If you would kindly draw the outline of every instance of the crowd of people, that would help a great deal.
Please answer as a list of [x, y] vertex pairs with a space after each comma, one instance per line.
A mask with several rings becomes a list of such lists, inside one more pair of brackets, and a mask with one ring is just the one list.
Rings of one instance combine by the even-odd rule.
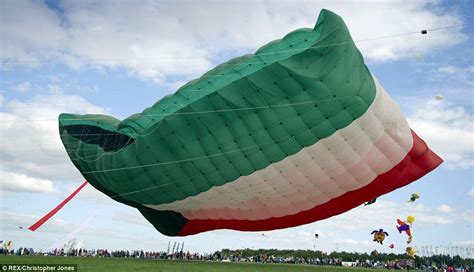
[[408, 258], [380, 261], [381, 260], [368, 259], [344, 260], [339, 257], [332, 257], [329, 255], [318, 257], [305, 257], [295, 256], [279, 257], [274, 255], [262, 254], [256, 254], [252, 256], [244, 256], [241, 251], [233, 251], [225, 250], [204, 254], [179, 251], [172, 252], [160, 251], [126, 250], [116, 250], [112, 251], [105, 249], [95, 249], [91, 250], [85, 249], [58, 249], [46, 252], [40, 251], [36, 251], [32, 248], [20, 248], [16, 250], [1, 248], [0, 254], [5, 255], [29, 255], [52, 256], [88, 257], [107, 258], [122, 258], [145, 259], [178, 260], [185, 260], [236, 262], [275, 263], [298, 264], [325, 266], [339, 266], [394, 269], [421, 269], [425, 271], [462, 272], [474, 271], [473, 266], [465, 265], [455, 265], [439, 262], [427, 264], [426, 259], [417, 262], [413, 259]]
[[36, 251], [32, 248], [24, 248], [22, 247], [16, 250], [13, 249], [9, 250], [4, 248], [0, 248], [0, 254], [5, 255], [30, 255], [53, 256], [91, 257], [108, 258], [122, 258], [145, 259], [158, 259], [187, 260], [223, 260], [220, 254], [216, 253], [212, 254], [206, 254], [192, 253], [188, 251], [186, 253], [182, 251], [178, 252], [170, 253], [163, 251], [154, 251], [132, 250], [120, 250], [110, 251], [106, 249], [76, 249], [66, 250], [62, 248], [51, 251]]

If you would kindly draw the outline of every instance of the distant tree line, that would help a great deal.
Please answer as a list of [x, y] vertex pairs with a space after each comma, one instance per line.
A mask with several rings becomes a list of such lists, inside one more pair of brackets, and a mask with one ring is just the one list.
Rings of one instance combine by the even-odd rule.
[[[411, 257], [405, 254], [396, 254], [392, 253], [388, 254], [382, 253], [378, 253], [374, 251], [370, 254], [366, 253], [350, 252], [337, 252], [325, 253], [321, 251], [305, 250], [291, 250], [269, 249], [252, 249], [247, 248], [236, 250], [224, 249], [219, 252], [224, 258], [232, 255], [241, 257], [242, 258], [249, 258], [257, 255], [276, 256], [285, 258], [289, 257], [309, 259], [315, 259], [317, 258], [322, 259], [326, 258], [333, 259], [340, 259], [344, 261], [350, 261], [352, 262], [366, 260], [384, 262], [405, 259], [411, 259]], [[424, 257], [415, 256], [414, 261], [418, 267], [423, 265], [428, 267], [434, 264], [438, 266], [442, 265], [461, 266], [461, 265], [470, 267], [474, 266], [474, 259], [470, 258], [462, 258], [458, 255], [454, 256], [446, 255], [432, 255], [434, 256]]]

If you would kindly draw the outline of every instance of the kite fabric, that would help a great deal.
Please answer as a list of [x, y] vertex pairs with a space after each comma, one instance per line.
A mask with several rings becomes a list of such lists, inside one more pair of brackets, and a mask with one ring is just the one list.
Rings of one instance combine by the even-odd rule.
[[35, 231], [40, 227], [52, 217], [61, 209], [82, 190], [82, 188], [86, 186], [88, 182], [84, 181], [74, 192], [65, 199], [57, 206], [47, 214], [40, 219], [35, 223], [28, 228], [29, 230], [34, 231]]
[[339, 16], [327, 10], [322, 10], [314, 29], [298, 29], [260, 48], [255, 54], [239, 57], [222, 64], [178, 89], [176, 93], [162, 98], [151, 107], [122, 121], [110, 116], [61, 114], [59, 118], [60, 136], [71, 160], [91, 185], [117, 201], [138, 209], [157, 230], [168, 236], [185, 236], [216, 229], [229, 229], [245, 231], [264, 231], [301, 225], [324, 219], [344, 212], [417, 180], [437, 167], [442, 161], [410, 127], [400, 110], [366, 66], [343, 21]]

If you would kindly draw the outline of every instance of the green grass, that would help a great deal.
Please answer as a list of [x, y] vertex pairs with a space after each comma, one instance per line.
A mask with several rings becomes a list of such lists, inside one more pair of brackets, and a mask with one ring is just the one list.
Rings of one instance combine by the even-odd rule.
[[372, 269], [333, 267], [319, 267], [311, 265], [275, 264], [243, 263], [234, 263], [195, 261], [154, 260], [127, 259], [109, 258], [99, 258], [91, 257], [87, 258], [75, 257], [59, 257], [37, 256], [0, 256], [0, 264], [77, 264], [79, 272], [92, 271], [112, 271], [116, 272], [143, 271], [168, 271], [172, 272], [179, 271], [204, 271], [208, 272], [221, 271], [229, 272], [246, 271], [258, 272], [271, 271], [286, 271], [305, 272], [316, 271], [320, 272], [333, 271], [377, 271]]

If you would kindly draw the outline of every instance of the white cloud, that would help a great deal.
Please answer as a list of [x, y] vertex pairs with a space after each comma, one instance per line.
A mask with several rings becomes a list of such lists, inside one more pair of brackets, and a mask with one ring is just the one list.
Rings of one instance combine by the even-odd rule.
[[455, 83], [458, 85], [465, 86], [467, 90], [464, 95], [470, 95], [474, 86], [474, 66], [469, 66], [465, 67], [449, 65], [445, 66], [439, 67], [433, 75], [434, 79], [441, 83], [444, 83], [446, 89], [447, 89], [446, 93], [452, 95], [453, 83]]
[[[85, 227], [81, 232], [81, 236], [86, 235], [93, 240], [87, 242], [95, 243], [96, 248], [104, 247], [100, 240], [106, 237], [115, 239], [119, 241], [123, 241], [130, 238], [123, 234], [116, 232], [112, 229], [105, 228], [99, 224], [95, 223], [96, 219], [91, 222], [86, 222], [88, 217], [79, 214], [77, 220], [67, 220], [61, 219], [56, 216], [50, 219], [36, 231], [32, 232], [27, 229], [30, 225], [37, 221], [40, 217], [38, 215], [34, 215], [20, 211], [6, 208], [5, 209], [0, 210], [0, 219], [2, 230], [8, 231], [10, 239], [13, 237], [18, 237], [17, 240], [13, 239], [15, 248], [19, 248], [23, 243], [23, 246], [33, 247], [37, 250], [46, 248], [53, 243], [59, 235], [63, 237], [74, 230], [78, 230], [79, 226], [85, 223]], [[96, 218], [100, 215], [95, 214], [97, 209], [88, 212], [89, 216]], [[32, 243], [32, 241], [39, 242], [40, 240], [44, 247], [35, 247]], [[49, 235], [54, 233], [54, 236]]]
[[[444, 10], [438, 2], [424, 1], [370, 2], [338, 2], [330, 1], [289, 3], [260, 1], [250, 4], [243, 2], [179, 2], [171, 4], [164, 2], [143, 1], [138, 4], [130, 1], [76, 1], [59, 3], [64, 12], [58, 15], [41, 2], [31, 1], [9, 1], [1, 3], [5, 12], [2, 18], [3, 60], [35, 64], [39, 61], [57, 61], [75, 68], [86, 66], [115, 68], [124, 67], [133, 75], [156, 83], [173, 82], [173, 76], [195, 77], [209, 69], [212, 63], [225, 56], [249, 53], [268, 42], [282, 37], [292, 30], [303, 27], [313, 27], [318, 13], [323, 7], [332, 10], [344, 18], [355, 40], [360, 40], [394, 34], [411, 32], [415, 29], [425, 29], [462, 24], [460, 17], [451, 10]], [[376, 61], [386, 61], [412, 57], [418, 52], [449, 46], [463, 41], [465, 37], [457, 27], [445, 31], [431, 32], [426, 35], [412, 35], [357, 43], [366, 58]]]
[[468, 196], [474, 197], [474, 188], [471, 188], [467, 193]]
[[361, 246], [369, 248], [373, 248], [373, 243], [372, 243], [367, 240], [362, 240], [362, 241], [351, 239], [343, 239], [341, 240], [337, 240], [336, 243], [343, 246], [348, 246], [352, 247], [355, 246], [359, 247]]
[[473, 223], [474, 221], [474, 211], [472, 210], [464, 210], [464, 211], [457, 215], [454, 216], [459, 220], [460, 220]]
[[129, 224], [151, 227], [151, 224], [142, 216], [138, 210], [134, 209], [126, 209], [128, 210], [123, 210], [119, 213], [115, 214], [112, 218], [113, 221], [114, 219], [117, 223], [121, 222]]
[[80, 178], [79, 173], [69, 160], [60, 140], [56, 121], [59, 114], [63, 112], [70, 112], [83, 114], [88, 113], [106, 113], [105, 109], [92, 104], [80, 96], [63, 94], [58, 86], [49, 86], [50, 93], [45, 95], [38, 95], [24, 101], [16, 100], [5, 101], [0, 117], [1, 121], [0, 134], [4, 140], [0, 141], [0, 170], [21, 174], [40, 179], [57, 180], [68, 180]]
[[9, 172], [5, 172], [0, 170], [0, 176], [2, 179], [0, 189], [4, 191], [17, 192], [25, 192], [46, 193], [50, 193], [54, 192], [53, 182], [49, 180], [42, 179], [30, 177], [26, 175]]
[[468, 240], [464, 241], [457, 241], [452, 244], [466, 247], [473, 247], [474, 245], [474, 240]]
[[473, 74], [474, 72], [474, 66], [464, 67], [460, 67], [449, 65], [450, 66], [445, 66], [438, 68], [438, 72], [446, 74], [459, 74], [457, 73]]
[[[0, 220], [2, 223], [2, 228], [15, 229], [15, 230], [22, 226], [24, 230], [33, 223], [39, 219], [39, 216], [28, 214], [22, 213], [15, 210], [7, 209], [2, 209], [0, 212]], [[56, 218], [52, 218], [48, 220], [47, 229], [52, 231], [61, 232], [68, 229], [72, 229], [73, 225], [67, 223], [63, 220]]]
[[[121, 204], [112, 199], [89, 184], [81, 190], [80, 194], [76, 195], [75, 199], [81, 200], [90, 203], [95, 203], [99, 205], [121, 205]], [[68, 184], [62, 187], [61, 186], [61, 191], [66, 193], [66, 195], [74, 191], [82, 184], [83, 180], [70, 184]]]
[[66, 33], [59, 19], [52, 10], [48, 9], [46, 5], [42, 2], [36, 1], [2, 1], [2, 16], [1, 20], [2, 26], [0, 29], [2, 38], [2, 60], [26, 62], [31, 65], [35, 65], [38, 60], [46, 59], [51, 53], [60, 49], [66, 38]]
[[418, 204], [414, 206], [413, 210], [419, 212], [428, 212], [432, 211], [432, 209], [428, 207], [427, 207], [423, 204]]
[[417, 218], [417, 223], [426, 224], [431, 224], [435, 225], [436, 224], [440, 225], [453, 224], [456, 220], [453, 218], [449, 218], [443, 215], [425, 215], [421, 216], [414, 217]]
[[454, 212], [454, 209], [451, 207], [447, 205], [443, 205], [445, 204], [441, 205], [437, 208], [437, 211], [444, 213], [450, 213]]
[[424, 104], [420, 105], [417, 111], [409, 117], [409, 122], [411, 126], [429, 145], [437, 153], [446, 161], [446, 166], [451, 169], [460, 168], [471, 168], [474, 164], [473, 156], [474, 152], [474, 119], [473, 115], [462, 107], [458, 106], [454, 106], [444, 101], [431, 101]]
[[19, 84], [14, 88], [17, 92], [24, 93], [29, 91], [31, 87], [31, 84], [27, 81], [25, 82], [23, 82]]

